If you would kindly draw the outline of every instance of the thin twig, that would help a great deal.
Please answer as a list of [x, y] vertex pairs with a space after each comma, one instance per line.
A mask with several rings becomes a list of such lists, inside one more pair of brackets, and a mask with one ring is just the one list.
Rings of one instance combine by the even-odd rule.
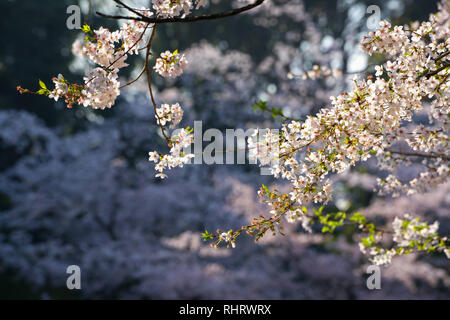
[[146, 16], [142, 14], [142, 13], [135, 9], [128, 6], [121, 1], [119, 0], [112, 0], [124, 8], [138, 15], [139, 17], [143, 18], [147, 17]]
[[122, 89], [134, 83], [139, 80], [146, 71], [145, 65], [144, 67], [136, 78], [133, 80], [120, 87], [119, 89]]
[[146, 73], [147, 77], [147, 83], [156, 118], [157, 118], [157, 122], [160, 128], [165, 139], [169, 144], [170, 147], [172, 143], [171, 140], [167, 135], [165, 131], [165, 127], [161, 124], [161, 120], [157, 112], [157, 106], [153, 93], [151, 82], [151, 70], [149, 66], [149, 58], [151, 50], [151, 46], [155, 33], [157, 24], [154, 24], [151, 36], [147, 45], [147, 49], [145, 59], [145, 64], [144, 69]]

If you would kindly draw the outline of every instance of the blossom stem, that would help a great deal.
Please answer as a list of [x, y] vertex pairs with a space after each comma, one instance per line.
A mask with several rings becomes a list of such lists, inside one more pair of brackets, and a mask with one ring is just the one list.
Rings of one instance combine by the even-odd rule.
[[144, 70], [145, 70], [147, 77], [147, 83], [150, 95], [154, 110], [156, 116], [158, 121], [157, 122], [159, 126], [166, 141], [171, 145], [171, 140], [167, 135], [165, 131], [165, 127], [161, 124], [161, 120], [157, 112], [157, 105], [154, 96], [152, 88], [151, 79], [151, 71], [149, 65], [149, 58], [151, 50], [151, 46], [155, 33], [157, 25], [158, 24], [154, 24], [151, 35], [148, 42], [147, 47]]

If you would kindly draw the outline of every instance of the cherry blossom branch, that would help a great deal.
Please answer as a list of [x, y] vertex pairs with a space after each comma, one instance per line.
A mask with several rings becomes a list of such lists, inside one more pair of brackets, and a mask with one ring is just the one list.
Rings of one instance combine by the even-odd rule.
[[[332, 172], [342, 172], [362, 160], [366, 160], [379, 151], [385, 149], [383, 135], [396, 129], [415, 112], [424, 97], [432, 98], [448, 78], [448, 74], [438, 75], [450, 66], [450, 62], [437, 62], [447, 54], [436, 55], [434, 67], [423, 68], [424, 72], [418, 74], [414, 82], [409, 75], [416, 72], [418, 58], [413, 54], [386, 63], [386, 68], [389, 79], [381, 78], [384, 65], [378, 66], [375, 81], [372, 76], [358, 84], [355, 80], [355, 90], [332, 98], [334, 107], [322, 109], [318, 115], [307, 118], [302, 126], [293, 122], [283, 126], [282, 142], [277, 135], [266, 134], [262, 143], [252, 139], [250, 145], [262, 146], [263, 150], [281, 149], [281, 155], [257, 152], [255, 156], [262, 165], [271, 164], [271, 173], [276, 178], [282, 177], [292, 182], [292, 191], [286, 195], [281, 195], [262, 186], [259, 195], [265, 197], [273, 215], [269, 218], [260, 217], [253, 220], [251, 225], [244, 226], [236, 231], [231, 230], [212, 235], [205, 231], [202, 238], [215, 241], [214, 246], [219, 245], [222, 241], [234, 247], [237, 237], [244, 231], [256, 236], [256, 241], [268, 231], [281, 230], [280, 221], [284, 215], [289, 222], [301, 221], [305, 230], [311, 229], [307, 226], [317, 220], [324, 225], [323, 232], [333, 231], [336, 227], [344, 225], [346, 214], [324, 215], [316, 212], [317, 218], [308, 215], [305, 205], [316, 203], [327, 203], [332, 197], [332, 187], [327, 175]], [[389, 264], [393, 256], [411, 253], [412, 250], [432, 252], [444, 251], [449, 258], [448, 238], [437, 235], [438, 222], [431, 225], [408, 216], [403, 219], [396, 219], [393, 223], [394, 235], [392, 239], [395, 246], [387, 250], [377, 247], [378, 236], [374, 224], [369, 229], [364, 216], [350, 218], [359, 226], [366, 227], [370, 235], [360, 243], [361, 252], [366, 253], [366, 248], [376, 264], [383, 265]], [[384, 21], [380, 25], [380, 30], [370, 34], [370, 39], [363, 38], [362, 48], [369, 53], [385, 53], [393, 56], [403, 52], [402, 48], [409, 36], [400, 28], [396, 27], [392, 30], [389, 23]], [[325, 141], [325, 146], [315, 149], [308, 148], [304, 163], [300, 163], [296, 158], [297, 151], [319, 141]], [[432, 175], [424, 177], [437, 183], [445, 181], [447, 167], [443, 165], [435, 171], [443, 173], [441, 178]], [[449, 159], [447, 156], [431, 152], [425, 155], [410, 152], [402, 155]], [[422, 33], [432, 31], [432, 23], [423, 23], [421, 27]], [[437, 108], [447, 102], [444, 96], [441, 100], [435, 99]], [[439, 30], [436, 34], [445, 35], [445, 30]], [[436, 52], [428, 50], [434, 57]], [[407, 78], [402, 78], [403, 74], [407, 74]], [[406, 85], [412, 87], [405, 90]], [[424, 61], [428, 61], [417, 54]]]
[[[392, 229], [381, 228], [368, 221], [366, 217], [357, 211], [350, 216], [343, 212], [324, 214], [322, 206], [319, 210], [313, 209], [314, 215], [308, 214], [307, 207], [294, 207], [295, 201], [286, 201], [290, 195], [278, 194], [276, 190], [272, 193], [264, 185], [259, 192], [260, 197], [266, 197], [261, 202], [268, 202], [273, 208], [274, 213], [269, 219], [262, 216], [253, 218], [251, 224], [244, 226], [237, 230], [231, 230], [224, 232], [219, 229], [213, 235], [206, 230], [202, 235], [203, 241], [212, 241], [210, 245], [217, 248], [224, 242], [230, 247], [235, 247], [236, 240], [244, 231], [250, 236], [255, 238], [255, 243], [269, 231], [276, 235], [277, 231], [281, 235], [285, 236], [281, 222], [281, 218], [289, 214], [295, 216], [287, 219], [301, 219], [303, 228], [309, 232], [313, 232], [309, 226], [316, 223], [322, 225], [321, 233], [334, 233], [338, 227], [353, 226], [365, 233], [368, 237], [363, 237], [359, 245], [362, 252], [376, 255], [371, 262], [378, 264], [385, 264], [384, 258], [385, 250], [376, 246], [386, 234], [391, 236], [395, 245], [386, 254], [399, 255], [415, 252], [434, 252], [437, 245], [448, 254], [449, 237], [436, 234], [437, 224], [430, 225], [406, 215], [404, 220], [396, 218], [392, 224]], [[422, 230], [419, 236], [411, 236], [411, 231], [415, 232], [417, 230]]]
[[166, 18], [153, 18], [147, 17], [138, 12], [132, 8], [124, 5], [121, 1], [117, 0], [112, 0], [120, 4], [132, 12], [137, 14], [139, 17], [135, 17], [116, 15], [108, 15], [97, 11], [96, 14], [102, 17], [106, 18], [119, 20], [120, 19], [139, 21], [150, 23], [162, 24], [165, 23], [175, 23], [180, 22], [184, 23], [189, 22], [193, 22], [226, 18], [240, 14], [250, 10], [263, 4], [265, 0], [257, 0], [252, 4], [225, 12], [217, 13], [208, 15], [190, 16], [185, 17], [181, 18], [180, 17]]

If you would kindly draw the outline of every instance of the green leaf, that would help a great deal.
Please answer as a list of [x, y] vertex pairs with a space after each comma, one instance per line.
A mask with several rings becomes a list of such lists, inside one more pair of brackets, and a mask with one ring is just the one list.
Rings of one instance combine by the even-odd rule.
[[257, 102], [253, 107], [254, 110], [259, 110], [266, 111], [267, 109], [267, 103], [268, 102], [264, 101], [261, 100]]
[[350, 221], [351, 221], [361, 224], [365, 224], [366, 220], [366, 219], [361, 213], [357, 212], [353, 214], [351, 218], [350, 216]]
[[201, 234], [202, 237], [204, 241], [206, 241], [210, 239], [212, 239], [212, 235], [205, 229], [205, 232]]
[[271, 192], [268, 187], [263, 184], [262, 187], [266, 194], [269, 195], [271, 194]]
[[194, 130], [194, 128], [192, 128], [189, 126], [185, 129], [187, 133], [192, 133]]
[[45, 84], [42, 80], [39, 79], [39, 84], [42, 89], [47, 89], [46, 85]]
[[366, 247], [370, 247], [372, 245], [370, 241], [366, 238], [362, 238], [361, 240], [362, 244]]
[[92, 33], [92, 31], [89, 25], [85, 24], [84, 24], [81, 29], [84, 33]]

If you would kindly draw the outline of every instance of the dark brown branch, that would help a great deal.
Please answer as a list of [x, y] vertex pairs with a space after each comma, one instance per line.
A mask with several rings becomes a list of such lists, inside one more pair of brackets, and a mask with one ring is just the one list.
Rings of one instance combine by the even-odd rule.
[[133, 17], [129, 16], [111, 15], [104, 14], [100, 12], [96, 12], [96, 14], [104, 18], [132, 20], [158, 24], [168, 23], [187, 22], [193, 22], [207, 20], [211, 20], [220, 19], [228, 17], [237, 15], [250, 10], [262, 4], [266, 0], [256, 0], [255, 3], [239, 8], [224, 12], [207, 15], [193, 16], [189, 16], [182, 18], [178, 17], [170, 18], [156, 18], [147, 17], [133, 9], [124, 5], [119, 0], [113, 0], [119, 3], [126, 8], [139, 16]]
[[433, 71], [425, 74], [425, 75], [428, 79], [429, 77], [435, 75], [449, 67], [450, 67], [450, 63], [447, 63], [445, 64], [436, 70]]
[[142, 76], [142, 75], [146, 73], [146, 67], [144, 66], [143, 68], [136, 78], [121, 86], [120, 87], [119, 89], [122, 89], [138, 81]]
[[448, 52], [445, 52], [439, 56], [437, 57], [435, 61], [438, 61], [445, 57], [449, 54], [450, 54], [450, 51], [446, 51]]
[[396, 154], [405, 156], [410, 157], [414, 157], [433, 158], [440, 158], [444, 160], [449, 161], [450, 159], [449, 157], [443, 154], [431, 153], [427, 154], [410, 152], [395, 151], [391, 150], [386, 150], [392, 154]]

